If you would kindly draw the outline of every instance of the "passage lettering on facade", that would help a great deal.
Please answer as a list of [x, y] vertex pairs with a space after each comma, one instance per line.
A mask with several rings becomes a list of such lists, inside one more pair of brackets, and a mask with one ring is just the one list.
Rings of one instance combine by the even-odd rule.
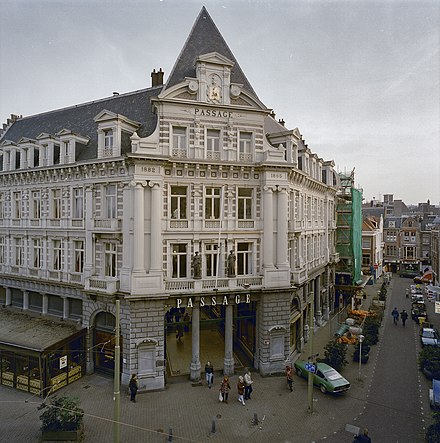
[[[200, 297], [200, 307], [206, 306], [227, 305], [235, 303], [237, 305], [243, 303], [250, 304], [251, 300], [250, 294], [245, 294], [244, 297], [238, 294], [233, 299], [229, 299], [227, 295], [220, 297], [220, 301], [216, 296], [206, 298], [204, 297]], [[194, 300], [190, 297], [187, 299], [176, 298], [176, 307], [178, 308], [185, 307], [190, 308], [194, 307]]]

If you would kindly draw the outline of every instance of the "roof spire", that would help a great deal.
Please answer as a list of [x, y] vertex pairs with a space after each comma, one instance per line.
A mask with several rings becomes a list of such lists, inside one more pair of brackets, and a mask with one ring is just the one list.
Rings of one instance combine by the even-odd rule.
[[223, 37], [210, 16], [205, 6], [203, 6], [177, 59], [166, 84], [165, 89], [184, 81], [185, 77], [196, 78], [195, 60], [201, 55], [216, 52], [224, 56], [235, 63], [231, 71], [231, 82], [242, 84], [244, 89], [257, 96]]

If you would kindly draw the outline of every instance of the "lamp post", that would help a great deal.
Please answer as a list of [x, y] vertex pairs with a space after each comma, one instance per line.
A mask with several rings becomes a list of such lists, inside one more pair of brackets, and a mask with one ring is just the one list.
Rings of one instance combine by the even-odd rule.
[[364, 339], [364, 335], [359, 335], [359, 369], [358, 380], [361, 381], [361, 373], [362, 355], [362, 343]]

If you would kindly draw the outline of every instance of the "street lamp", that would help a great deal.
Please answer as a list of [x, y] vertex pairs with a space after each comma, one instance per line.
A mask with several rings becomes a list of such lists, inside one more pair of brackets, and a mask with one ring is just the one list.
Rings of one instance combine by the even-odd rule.
[[363, 336], [365, 335], [360, 335], [358, 336], [359, 340], [359, 369], [358, 380], [361, 381], [361, 373], [362, 355], [362, 343], [365, 337]]

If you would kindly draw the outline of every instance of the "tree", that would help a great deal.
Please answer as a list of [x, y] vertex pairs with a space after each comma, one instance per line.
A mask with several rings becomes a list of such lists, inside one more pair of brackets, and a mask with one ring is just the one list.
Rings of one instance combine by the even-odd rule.
[[323, 361], [331, 366], [338, 371], [342, 369], [348, 362], [346, 359], [347, 345], [343, 343], [338, 343], [334, 340], [330, 340], [327, 344], [324, 349], [324, 357]]
[[51, 401], [51, 403], [45, 411], [39, 416], [42, 421], [42, 431], [77, 431], [81, 426], [83, 421], [84, 411], [79, 406], [79, 399], [73, 397], [63, 396], [57, 397], [55, 396]]

